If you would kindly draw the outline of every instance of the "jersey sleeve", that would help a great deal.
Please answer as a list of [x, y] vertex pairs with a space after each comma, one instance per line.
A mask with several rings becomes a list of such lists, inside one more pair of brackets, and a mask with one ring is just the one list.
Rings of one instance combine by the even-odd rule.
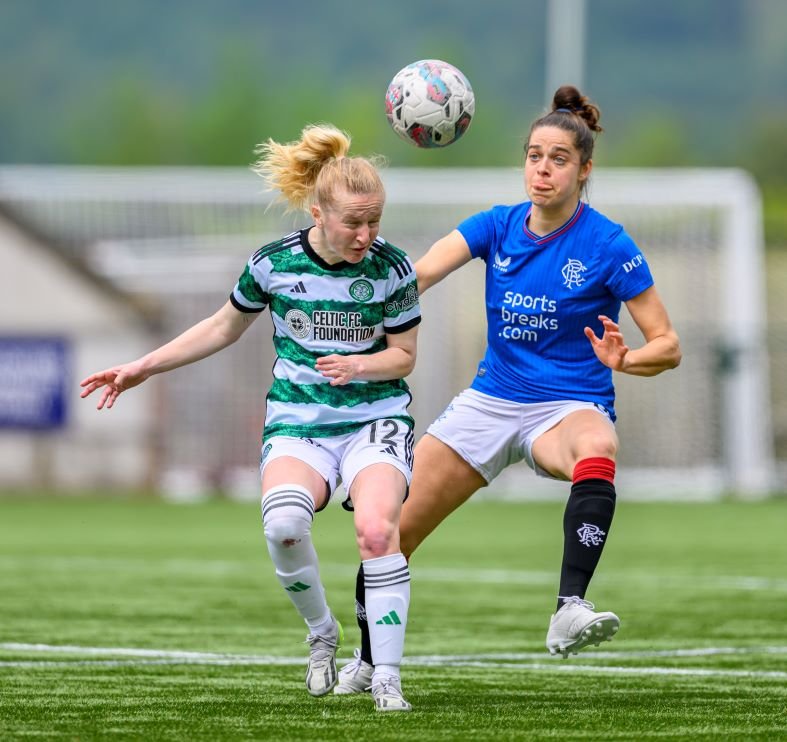
[[462, 221], [457, 228], [466, 240], [472, 256], [486, 260], [495, 241], [495, 224], [492, 210], [487, 210], [476, 214]]
[[383, 314], [383, 328], [386, 333], [395, 334], [407, 331], [421, 322], [421, 316], [416, 276], [412, 262], [405, 254], [400, 252], [400, 258], [390, 269]]
[[618, 299], [625, 302], [633, 298], [654, 284], [654, 280], [647, 262], [643, 254], [631, 238], [625, 231], [621, 230], [612, 239], [607, 250], [609, 274], [606, 284], [611, 293]]
[[244, 270], [230, 295], [230, 301], [235, 308], [244, 313], [258, 313], [263, 311], [271, 299], [263, 287], [267, 284], [265, 268], [261, 267], [267, 260], [263, 260], [256, 263], [254, 254], [249, 260]]

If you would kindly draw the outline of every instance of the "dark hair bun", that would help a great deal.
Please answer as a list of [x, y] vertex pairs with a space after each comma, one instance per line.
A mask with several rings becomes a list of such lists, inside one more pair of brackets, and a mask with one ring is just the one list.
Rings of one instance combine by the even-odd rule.
[[576, 87], [569, 85], [563, 85], [555, 93], [553, 98], [552, 111], [567, 110], [581, 117], [592, 131], [597, 132], [604, 131], [599, 123], [600, 117], [600, 111], [598, 107], [591, 102], [587, 96], [583, 96]]

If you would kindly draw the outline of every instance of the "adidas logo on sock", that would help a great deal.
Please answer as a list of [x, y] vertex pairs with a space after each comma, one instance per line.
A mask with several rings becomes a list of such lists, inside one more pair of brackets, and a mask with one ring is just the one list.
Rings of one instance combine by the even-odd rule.
[[401, 621], [398, 615], [395, 610], [391, 610], [388, 614], [384, 615], [381, 619], [375, 622], [378, 626], [380, 624], [391, 625], [401, 625]]
[[302, 294], [306, 293], [306, 289], [304, 283], [300, 281], [290, 289], [290, 293], [295, 293]]
[[311, 586], [305, 584], [299, 581], [285, 588], [285, 590], [292, 592], [301, 592], [310, 589]]

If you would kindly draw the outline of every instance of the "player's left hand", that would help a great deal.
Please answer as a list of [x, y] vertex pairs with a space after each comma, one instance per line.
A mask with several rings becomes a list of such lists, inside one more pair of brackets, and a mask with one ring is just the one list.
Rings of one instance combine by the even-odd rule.
[[614, 322], [607, 316], [599, 315], [598, 319], [602, 322], [604, 330], [603, 335], [600, 339], [590, 327], [584, 327], [584, 333], [591, 343], [595, 354], [604, 365], [616, 371], [624, 371], [626, 363], [626, 356], [630, 349], [625, 343], [618, 324]]
[[323, 376], [331, 379], [330, 384], [332, 386], [343, 385], [348, 383], [359, 376], [363, 371], [361, 360], [358, 356], [333, 354], [318, 358], [315, 367]]

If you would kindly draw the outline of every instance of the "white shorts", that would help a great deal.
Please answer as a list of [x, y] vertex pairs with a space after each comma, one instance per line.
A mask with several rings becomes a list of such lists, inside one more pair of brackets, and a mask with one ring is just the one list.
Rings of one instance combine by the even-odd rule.
[[539, 476], [555, 479], [552, 475], [540, 468], [532, 459], [532, 446], [537, 438], [575, 411], [589, 409], [600, 413], [614, 426], [607, 412], [602, 406], [589, 402], [565, 400], [526, 404], [496, 398], [468, 388], [455, 397], [445, 410], [432, 424], [426, 432], [452, 448], [489, 483], [508, 466], [524, 459]]
[[261, 451], [260, 470], [262, 475], [266, 465], [275, 459], [284, 456], [297, 458], [315, 469], [328, 484], [328, 502], [340, 483], [344, 484], [347, 495], [344, 505], [347, 510], [352, 509], [349, 497], [351, 485], [359, 472], [372, 464], [389, 463], [403, 473], [409, 488], [412, 474], [414, 437], [412, 429], [401, 420], [391, 419], [381, 419], [370, 423], [352, 433], [332, 437], [304, 438], [284, 436], [274, 436], [264, 443]]

